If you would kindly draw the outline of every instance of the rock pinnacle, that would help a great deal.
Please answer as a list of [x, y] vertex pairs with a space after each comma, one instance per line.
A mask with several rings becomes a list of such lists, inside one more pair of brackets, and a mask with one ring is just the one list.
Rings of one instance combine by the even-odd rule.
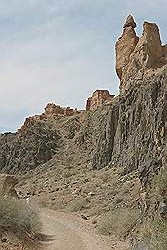
[[123, 28], [130, 27], [130, 25], [133, 29], [134, 28], [137, 26], [132, 15], [129, 15], [126, 20], [125, 24], [124, 24]]

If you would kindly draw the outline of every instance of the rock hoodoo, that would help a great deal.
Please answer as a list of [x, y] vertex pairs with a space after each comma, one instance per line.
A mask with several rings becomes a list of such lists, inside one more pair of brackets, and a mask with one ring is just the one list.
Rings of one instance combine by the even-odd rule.
[[105, 101], [110, 100], [114, 97], [114, 95], [110, 95], [109, 91], [107, 90], [97, 90], [93, 93], [92, 97], [89, 97], [86, 104], [86, 111], [93, 110], [97, 108], [98, 106], [102, 105]]
[[127, 20], [123, 27], [124, 27], [123, 34], [118, 40], [116, 44], [116, 70], [117, 74], [120, 79], [120, 86], [121, 92], [129, 88], [129, 84], [126, 82], [133, 82], [134, 78], [139, 79], [143, 78], [143, 77], [147, 72], [150, 76], [153, 72], [151, 71], [161, 67], [166, 64], [167, 60], [167, 46], [162, 46], [158, 26], [154, 23], [144, 22], [143, 29], [143, 33], [140, 39], [137, 37], [134, 29], [136, 25], [132, 16], [128, 16]]
[[136, 27], [136, 23], [134, 21], [133, 17], [130, 15], [129, 15], [123, 27], [123, 33], [121, 37], [118, 40], [116, 44], [116, 71], [119, 78], [121, 79], [125, 66], [128, 64], [131, 53], [133, 52], [137, 44], [139, 39], [136, 35], [136, 33], [134, 29]]

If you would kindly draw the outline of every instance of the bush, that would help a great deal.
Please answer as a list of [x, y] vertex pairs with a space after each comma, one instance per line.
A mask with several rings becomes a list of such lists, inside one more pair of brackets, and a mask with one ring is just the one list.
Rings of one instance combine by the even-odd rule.
[[29, 237], [29, 238], [33, 237], [41, 231], [41, 225], [40, 220], [38, 214], [31, 206], [26, 204], [25, 202], [9, 197], [0, 197], [0, 231], [3, 232], [7, 232], [14, 233], [17, 237], [21, 239]]
[[98, 228], [99, 232], [105, 235], [108, 235], [113, 234], [121, 238], [125, 237], [133, 228], [136, 224], [136, 223], [139, 218], [139, 213], [137, 210], [133, 209], [125, 209], [121, 208], [123, 209], [118, 209], [114, 211], [111, 211], [101, 216], [101, 217], [98, 222]]
[[140, 228], [140, 237], [143, 241], [146, 239], [148, 239], [150, 247], [151, 250], [166, 250], [167, 248], [167, 222], [163, 220], [163, 219], [157, 216], [157, 217], [148, 221]]

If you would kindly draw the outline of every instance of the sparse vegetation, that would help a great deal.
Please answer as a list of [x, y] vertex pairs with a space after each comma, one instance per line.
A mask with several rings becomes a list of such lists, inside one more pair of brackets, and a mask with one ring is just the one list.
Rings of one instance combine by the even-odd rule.
[[151, 218], [141, 226], [140, 232], [143, 239], [145, 238], [149, 238], [151, 247], [151, 250], [166, 250], [167, 248], [167, 221], [166, 206], [167, 184], [167, 172], [165, 169], [161, 169], [161, 170], [158, 175], [156, 175], [152, 181], [151, 185], [147, 189], [148, 197], [150, 205], [149, 213], [151, 216]]
[[158, 216], [156, 216], [153, 220], [153, 218], [147, 221], [145, 221], [145, 223], [141, 225], [140, 232], [140, 237], [142, 242], [148, 241], [150, 246], [150, 249], [153, 250], [166, 250], [167, 246], [167, 223], [163, 219]]
[[22, 241], [22, 243], [28, 243], [26, 244], [32, 243], [35, 239], [37, 234], [40, 233], [41, 229], [41, 225], [40, 220], [38, 214], [34, 208], [22, 201], [9, 197], [0, 197], [0, 231], [1, 233], [5, 232], [14, 234], [16, 235], [18, 239]]
[[121, 208], [123, 209], [118, 209], [114, 211], [110, 211], [107, 213], [101, 216], [98, 222], [98, 231], [103, 234], [106, 235], [114, 234], [115, 235], [121, 238], [122, 238], [128, 235], [129, 232], [133, 229], [136, 224], [138, 219], [139, 219], [139, 214], [138, 210], [133, 209], [125, 209]]

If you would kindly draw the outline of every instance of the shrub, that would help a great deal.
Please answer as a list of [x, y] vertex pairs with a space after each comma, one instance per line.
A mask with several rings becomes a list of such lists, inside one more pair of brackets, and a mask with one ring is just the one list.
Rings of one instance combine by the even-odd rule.
[[133, 228], [136, 224], [136, 223], [139, 218], [139, 213], [137, 210], [133, 209], [125, 209], [121, 208], [114, 211], [111, 211], [101, 216], [101, 217], [98, 222], [98, 228], [99, 232], [105, 235], [108, 235], [113, 234], [121, 238], [126, 236]]
[[140, 237], [143, 241], [146, 239], [148, 239], [150, 247], [151, 250], [166, 250], [167, 248], [167, 222], [158, 216], [155, 217], [155, 218], [148, 221], [140, 228]]
[[40, 233], [41, 229], [41, 225], [38, 213], [29, 205], [22, 201], [9, 197], [0, 197], [0, 230], [1, 232], [5, 232], [14, 233], [19, 239], [23, 240], [25, 238], [27, 241], [27, 237], [32, 238], [39, 233]]

